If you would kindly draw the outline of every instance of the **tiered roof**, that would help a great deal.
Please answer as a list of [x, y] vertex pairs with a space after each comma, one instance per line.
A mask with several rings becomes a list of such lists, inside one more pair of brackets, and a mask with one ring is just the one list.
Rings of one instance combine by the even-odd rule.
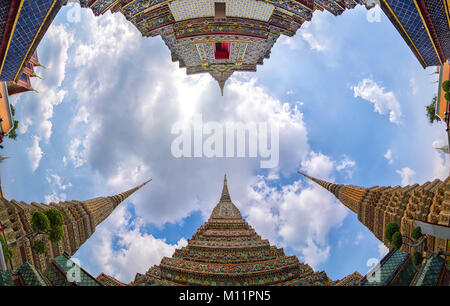
[[189, 241], [187, 246], [175, 251], [172, 257], [164, 257], [159, 265], [150, 268], [145, 275], [137, 274], [135, 280], [130, 285], [264, 285], [328, 285], [330, 281], [325, 272], [314, 272], [310, 266], [299, 262], [296, 256], [286, 256], [283, 250], [271, 245], [268, 240], [262, 239], [250, 225], [245, 221], [236, 205], [232, 202], [228, 189], [226, 175], [220, 200], [213, 210], [209, 220], [201, 226]]

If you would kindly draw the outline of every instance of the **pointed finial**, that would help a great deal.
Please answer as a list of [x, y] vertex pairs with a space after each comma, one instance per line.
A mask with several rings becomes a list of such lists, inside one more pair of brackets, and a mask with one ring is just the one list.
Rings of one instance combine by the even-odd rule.
[[128, 197], [151, 181], [153, 179], [149, 179], [149, 180], [145, 182], [140, 185], [122, 193], [113, 196], [107, 197], [113, 201], [113, 206], [116, 207]]
[[309, 179], [310, 179], [314, 181], [316, 179], [300, 171], [297, 171], [297, 173], [298, 173]]
[[227, 185], [227, 181], [226, 174], [224, 176], [224, 183], [222, 193], [221, 195], [220, 202], [225, 201], [231, 201], [231, 200], [228, 189]]
[[151, 181], [153, 180], [151, 179], [148, 180], [144, 182], [144, 183], [137, 187], [138, 189], [144, 186]]
[[296, 172], [298, 173], [306, 177], [308, 176], [304, 173], [299, 171]]
[[223, 96], [223, 94], [225, 82], [219, 82], [219, 84], [221, 92], [221, 96]]
[[447, 154], [450, 154], [449, 146], [447, 144], [446, 146], [440, 147], [436, 147], [435, 149], [439, 150]]
[[322, 180], [312, 177], [306, 174], [299, 171], [296, 171], [300, 174], [313, 181], [329, 191], [336, 195], [334, 191], [335, 189], [334, 187], [339, 185]]
[[48, 68], [40, 63], [37, 63], [36, 66], [43, 68], [47, 70], [48, 70]]
[[33, 73], [33, 74], [30, 75], [30, 77], [36, 77], [42, 80], [44, 79], [42, 77], [38, 75]]

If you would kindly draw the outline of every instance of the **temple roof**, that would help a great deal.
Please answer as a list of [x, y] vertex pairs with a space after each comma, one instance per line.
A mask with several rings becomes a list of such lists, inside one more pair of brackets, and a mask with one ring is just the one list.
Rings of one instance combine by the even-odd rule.
[[244, 219], [239, 210], [232, 201], [229, 193], [226, 174], [219, 202], [214, 208], [210, 218], [201, 226], [188, 242], [187, 246], [176, 250], [172, 257], [164, 257], [159, 266], [152, 266], [144, 275], [137, 273], [135, 280], [129, 285], [268, 285], [328, 285], [330, 281], [324, 272], [315, 273], [309, 265], [300, 263], [296, 256], [286, 256], [283, 250], [271, 245], [268, 240], [262, 238], [256, 232]]

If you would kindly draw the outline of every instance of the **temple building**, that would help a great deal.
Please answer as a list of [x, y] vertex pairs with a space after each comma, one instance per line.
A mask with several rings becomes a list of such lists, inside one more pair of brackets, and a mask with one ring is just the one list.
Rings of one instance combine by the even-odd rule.
[[[330, 1], [320, 0], [183, 0], [80, 0], [81, 6], [90, 8], [96, 16], [101, 15], [108, 11], [122, 13], [145, 37], [160, 36], [171, 51], [172, 60], [179, 62], [180, 68], [186, 68], [187, 74], [208, 73], [217, 81], [222, 92], [226, 81], [235, 71], [256, 71], [257, 65], [262, 65], [264, 59], [269, 58], [271, 49], [280, 35], [293, 36], [305, 21], [310, 21], [315, 10], [325, 10], [336, 16], [362, 3], [369, 9], [375, 5], [375, 1], [361, 0]], [[379, 0], [381, 8], [396, 28], [424, 68], [430, 66], [442, 66], [450, 57], [450, 22], [449, 2], [445, 0]]]
[[23, 68], [23, 70], [19, 78], [15, 81], [10, 81], [6, 82], [9, 96], [29, 91], [36, 91], [32, 86], [31, 79], [35, 77], [40, 78], [35, 72], [35, 67], [44, 67], [40, 63], [38, 59], [37, 51], [35, 51], [29, 60]]
[[187, 246], [176, 250], [172, 257], [164, 257], [159, 265], [151, 267], [145, 274], [137, 274], [134, 281], [128, 285], [134, 286], [165, 285], [287, 285], [323, 286], [331, 283], [325, 272], [316, 272], [308, 265], [300, 262], [296, 256], [286, 256], [283, 250], [271, 245], [268, 240], [262, 239], [255, 231], [243, 218], [239, 210], [232, 201], [228, 190], [227, 181], [225, 176], [223, 188], [219, 203], [215, 207], [207, 222], [202, 225], [188, 242]]
[[[415, 184], [402, 187], [398, 186], [392, 187], [376, 186], [367, 188], [350, 185], [335, 184], [311, 177], [305, 174], [301, 174], [315, 182], [335, 195], [337, 199], [353, 212], [357, 214], [358, 220], [365, 226], [382, 242], [389, 248], [390, 244], [385, 237], [385, 226], [391, 222], [397, 222], [400, 226], [400, 231], [403, 236], [412, 237], [412, 231], [414, 227], [420, 227], [426, 239], [426, 249], [432, 252], [450, 252], [450, 176], [444, 181], [437, 179], [432, 182], [427, 182], [423, 185]], [[415, 249], [403, 243], [402, 250], [411, 255]], [[450, 260], [449, 255], [446, 260]]]
[[334, 15], [340, 15], [346, 10], [367, 2], [360, 0], [330, 1], [320, 0], [199, 0], [177, 0], [173, 1], [161, 0], [80, 0], [81, 6], [90, 8], [96, 16], [101, 15], [108, 11], [115, 12], [120, 12], [146, 37], [160, 36], [171, 51], [172, 62], [178, 61], [180, 68], [185, 68], [188, 75], [200, 73], [209, 73], [218, 83], [222, 93], [227, 79], [236, 71], [256, 71], [258, 65], [262, 65], [264, 60], [270, 57], [271, 49], [280, 35], [293, 36], [303, 23], [310, 20], [315, 10], [325, 10]]
[[[0, 198], [0, 219], [3, 225], [7, 226], [3, 233], [6, 241], [13, 251], [13, 255], [10, 262], [7, 263], [10, 270], [13, 271], [26, 263], [30, 264], [41, 273], [47, 271], [52, 260], [64, 254], [68, 257], [72, 256], [80, 247], [94, 232], [97, 226], [110, 215], [117, 206], [128, 197], [149, 182], [146, 182], [141, 185], [119, 194], [112, 196], [96, 198], [84, 201], [68, 201], [56, 203], [50, 203], [49, 205], [36, 203], [27, 204], [13, 200], [9, 201], [4, 198]], [[43, 254], [38, 254], [32, 247], [30, 234], [32, 234], [31, 222], [30, 222], [32, 214], [36, 211], [44, 211], [51, 208], [56, 209], [60, 211], [64, 218], [64, 236], [62, 240], [56, 243], [47, 240], [47, 251]]]
[[17, 0], [5, 0], [0, 2], [0, 81], [11, 81], [15, 83], [26, 82], [23, 76], [23, 70], [28, 66], [33, 55], [39, 43], [61, 7], [67, 3], [67, 0], [37, 0], [33, 1]]
[[442, 66], [450, 57], [450, 20], [449, 1], [445, 0], [409, 0], [405, 1], [391, 0], [380, 0], [381, 8], [396, 28], [417, 58], [421, 65], [425, 68], [429, 66]]
[[[49, 205], [65, 213], [65, 231], [71, 238], [65, 237], [61, 245], [52, 245], [52, 253], [46, 254], [46, 265], [42, 267], [40, 258], [27, 258], [17, 263], [7, 271], [0, 271], [0, 286], [164, 286], [195, 285], [199, 286], [246, 285], [301, 286], [431, 286], [450, 285], [450, 271], [446, 268], [447, 262], [442, 256], [429, 257], [419, 268], [413, 265], [411, 255], [403, 250], [391, 250], [365, 277], [356, 271], [340, 280], [332, 281], [324, 271], [316, 272], [308, 265], [300, 262], [296, 256], [286, 256], [283, 250], [270, 244], [268, 240], [262, 239], [244, 219], [236, 205], [232, 202], [225, 177], [222, 193], [219, 202], [214, 208], [210, 217], [197, 231], [188, 242], [187, 246], [177, 249], [171, 257], [163, 257], [159, 265], [151, 266], [145, 274], [137, 273], [134, 280], [126, 284], [103, 272], [95, 278], [69, 258], [74, 252], [92, 233], [92, 229], [106, 218], [118, 204], [145, 184], [118, 195], [105, 198], [98, 198], [82, 202], [72, 201]], [[345, 190], [341, 186], [310, 178], [327, 188], [333, 185], [332, 191], [340, 190], [346, 195], [339, 198], [346, 201], [348, 207], [354, 207], [350, 203], [356, 196], [355, 189]], [[29, 214], [28, 209], [24, 209], [14, 201], [9, 202], [1, 198], [0, 205], [10, 204], [15, 209], [16, 205], [22, 211], [14, 216], [22, 222], [24, 214]], [[8, 205], [6, 210], [0, 206], [0, 218], [5, 221], [5, 216], [10, 219], [8, 224], [14, 226], [20, 222], [14, 221]], [[41, 210], [44, 204], [33, 203], [28, 208]], [[26, 256], [26, 251], [19, 250], [20, 256]], [[10, 229], [7, 237], [12, 237]], [[28, 245], [28, 252], [32, 252]]]

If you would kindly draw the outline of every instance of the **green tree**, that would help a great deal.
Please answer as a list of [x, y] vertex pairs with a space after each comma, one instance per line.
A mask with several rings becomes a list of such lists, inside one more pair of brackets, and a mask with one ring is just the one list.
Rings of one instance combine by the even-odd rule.
[[17, 136], [17, 132], [16, 131], [18, 127], [19, 122], [16, 120], [14, 120], [14, 125], [13, 127], [8, 134], [8, 138], [12, 138], [10, 139], [16, 140]]
[[427, 106], [426, 107], [427, 116], [429, 120], [430, 124], [432, 124], [436, 121], [440, 121], [441, 119], [437, 116], [436, 115], [436, 108], [437, 96], [435, 95], [432, 100], [431, 104], [430, 104]]
[[423, 257], [421, 253], [417, 251], [413, 254], [412, 258], [412, 262], [415, 266], [419, 266], [422, 262], [423, 261]]
[[56, 209], [49, 209], [44, 212], [48, 219], [50, 223], [50, 227], [62, 226], [63, 224], [63, 217], [61, 213]]
[[45, 253], [47, 249], [44, 240], [35, 240], [33, 243], [33, 247], [34, 251], [35, 251], [39, 254], [41, 254]]
[[400, 231], [400, 226], [395, 222], [390, 222], [390, 223], [386, 225], [385, 230], [385, 238], [390, 242], [392, 242], [392, 238], [393, 234]]
[[394, 249], [399, 250], [403, 244], [403, 239], [401, 233], [397, 231], [392, 236], [392, 244], [394, 248]]
[[422, 237], [421, 227], [415, 227], [412, 232], [412, 238], [416, 240]]
[[63, 227], [61, 226], [57, 226], [52, 228], [51, 228], [49, 232], [49, 240], [53, 242], [57, 242], [61, 240], [62, 239], [64, 234]]
[[63, 216], [59, 210], [50, 208], [44, 212], [38, 211], [34, 212], [31, 218], [31, 225], [34, 233], [32, 239], [36, 238], [39, 236], [44, 236], [44, 238], [35, 240], [33, 244], [33, 249], [38, 253], [46, 253], [46, 248], [45, 239], [48, 237], [49, 240], [53, 242], [58, 242], [63, 238], [64, 234], [63, 226], [64, 220]]
[[442, 88], [445, 92], [449, 92], [450, 90], [450, 80], [447, 80], [442, 83]]
[[34, 232], [39, 233], [46, 233], [50, 228], [50, 222], [47, 216], [43, 213], [39, 211], [35, 211], [37, 212], [34, 212], [31, 218], [31, 225]]

